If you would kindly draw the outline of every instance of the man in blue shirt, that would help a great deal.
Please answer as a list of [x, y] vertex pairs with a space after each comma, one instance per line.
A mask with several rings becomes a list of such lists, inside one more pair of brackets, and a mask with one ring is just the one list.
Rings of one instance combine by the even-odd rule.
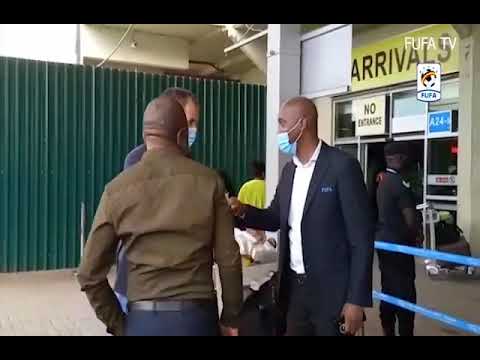
[[[164, 91], [162, 95], [170, 96], [176, 99], [181, 104], [184, 109], [189, 128], [188, 133], [188, 142], [190, 147], [194, 143], [196, 136], [199, 119], [199, 104], [197, 99], [193, 93], [188, 90], [180, 88], [169, 88]], [[127, 296], [127, 287], [128, 289], [127, 278], [128, 267], [127, 260], [124, 255], [124, 250], [121, 243], [117, 252], [117, 275], [114, 289], [123, 310], [126, 314], [128, 301]], [[141, 144], [132, 150], [127, 156], [124, 163], [124, 170], [134, 165], [140, 161], [146, 151], [145, 144]]]

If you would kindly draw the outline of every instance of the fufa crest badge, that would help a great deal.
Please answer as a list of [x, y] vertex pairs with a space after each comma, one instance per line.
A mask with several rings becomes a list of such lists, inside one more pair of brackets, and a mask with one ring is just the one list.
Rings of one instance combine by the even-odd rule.
[[433, 63], [425, 63], [417, 65], [417, 99], [424, 102], [433, 102], [441, 100], [441, 65]]

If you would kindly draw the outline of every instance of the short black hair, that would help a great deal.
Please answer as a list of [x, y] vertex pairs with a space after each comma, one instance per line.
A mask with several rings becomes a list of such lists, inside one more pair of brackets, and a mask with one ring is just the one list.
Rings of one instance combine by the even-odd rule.
[[165, 90], [162, 94], [162, 95], [171, 96], [175, 98], [182, 106], [186, 106], [185, 105], [189, 99], [191, 101], [194, 103], [198, 106], [199, 102], [195, 95], [189, 90], [181, 88], [175, 87], [170, 87]]
[[265, 164], [263, 161], [255, 160], [253, 161], [252, 161], [251, 165], [253, 172], [253, 173], [256, 178], [263, 177], [265, 174]]
[[384, 152], [385, 156], [400, 155], [410, 156], [409, 155], [409, 147], [407, 143], [403, 142], [395, 142], [391, 141], [386, 144], [384, 148]]

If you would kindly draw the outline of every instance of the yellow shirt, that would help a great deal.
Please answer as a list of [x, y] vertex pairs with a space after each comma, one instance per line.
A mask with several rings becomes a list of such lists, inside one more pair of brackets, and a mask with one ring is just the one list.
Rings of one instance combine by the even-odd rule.
[[245, 183], [240, 190], [238, 197], [239, 201], [245, 204], [256, 207], [261, 209], [265, 208], [265, 198], [266, 188], [264, 180], [257, 179], [253, 179]]

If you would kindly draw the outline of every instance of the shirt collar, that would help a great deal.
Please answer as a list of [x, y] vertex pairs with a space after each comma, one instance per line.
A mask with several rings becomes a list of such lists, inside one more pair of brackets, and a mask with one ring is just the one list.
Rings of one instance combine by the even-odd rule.
[[158, 159], [159, 157], [163, 158], [174, 157], [183, 157], [186, 155], [182, 153], [180, 149], [172, 148], [174, 149], [164, 149], [160, 148], [162, 149], [146, 149], [146, 150], [142, 157], [142, 160], [147, 159]]
[[311, 157], [305, 164], [302, 164], [302, 163], [299, 158], [295, 155], [293, 158], [293, 161], [296, 166], [306, 168], [311, 166], [314, 165], [318, 158], [322, 145], [322, 141], [320, 140], [318, 145]]

